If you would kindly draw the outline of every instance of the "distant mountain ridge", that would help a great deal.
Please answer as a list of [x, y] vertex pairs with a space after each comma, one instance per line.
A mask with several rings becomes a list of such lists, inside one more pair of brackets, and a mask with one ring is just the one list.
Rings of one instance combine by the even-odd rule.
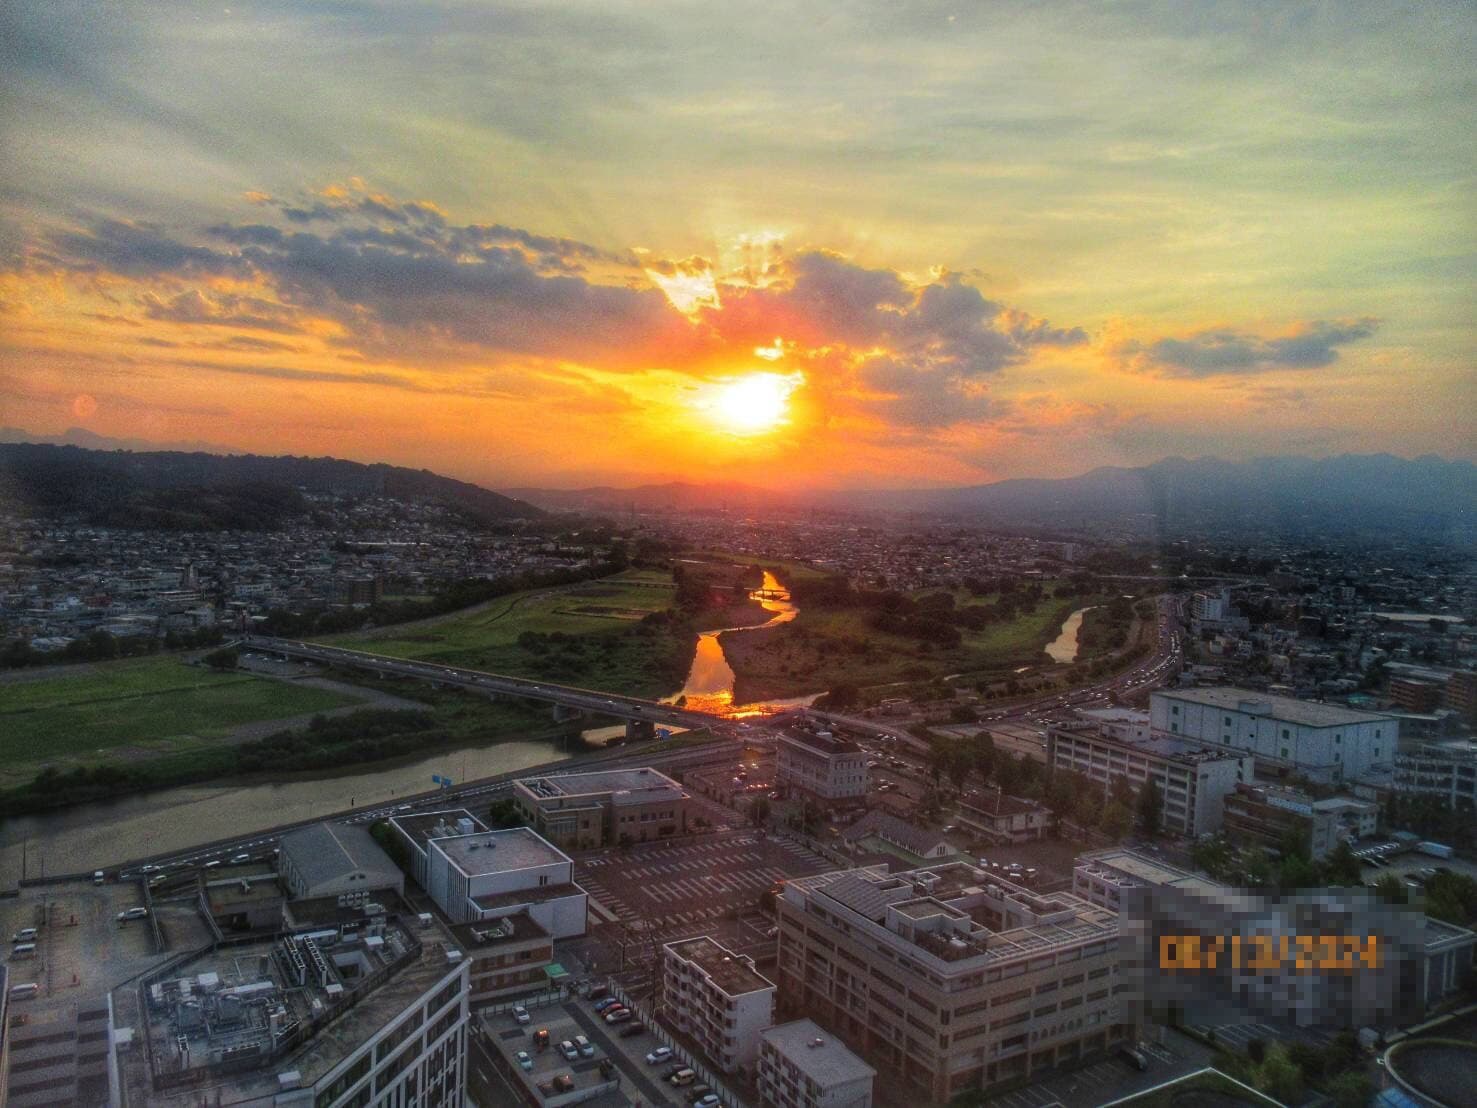
[[668, 482], [630, 487], [596, 486], [577, 489], [507, 488], [501, 490], [504, 494], [551, 510], [613, 512], [631, 510], [695, 510], [750, 509], [792, 502], [793, 498], [754, 486], [733, 482], [711, 483]]
[[184, 530], [273, 529], [304, 509], [298, 490], [349, 495], [379, 495], [410, 501], [449, 504], [482, 523], [542, 516], [542, 510], [481, 487], [433, 473], [385, 464], [365, 464], [338, 459], [167, 451], [98, 451], [67, 445], [0, 443], [0, 505], [13, 512], [80, 513], [99, 524]]

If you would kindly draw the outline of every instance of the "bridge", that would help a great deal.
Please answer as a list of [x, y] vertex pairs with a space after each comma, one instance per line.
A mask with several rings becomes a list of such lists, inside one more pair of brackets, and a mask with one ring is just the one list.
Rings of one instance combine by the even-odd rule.
[[385, 675], [424, 680], [480, 692], [494, 699], [501, 696], [551, 703], [556, 722], [589, 714], [625, 719], [628, 738], [650, 738], [656, 726], [687, 728], [707, 727], [719, 718], [710, 714], [628, 696], [432, 663], [402, 659], [345, 648], [265, 636], [245, 635], [235, 641], [242, 649]]

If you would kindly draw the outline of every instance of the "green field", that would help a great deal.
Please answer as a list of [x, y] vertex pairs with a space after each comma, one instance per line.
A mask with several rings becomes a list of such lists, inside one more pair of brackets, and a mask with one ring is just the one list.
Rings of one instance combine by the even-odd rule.
[[[336, 645], [399, 657], [538, 678], [634, 695], [663, 695], [679, 688], [692, 654], [692, 636], [645, 625], [641, 620], [650, 613], [667, 611], [674, 602], [675, 586], [669, 572], [652, 570], [628, 570], [616, 575], [557, 590], [538, 589], [512, 595], [468, 614], [456, 614], [399, 631], [392, 627], [375, 634], [332, 636], [323, 640]], [[536, 651], [520, 644], [520, 637], [528, 633], [563, 636]]]
[[182, 663], [176, 656], [162, 656], [95, 665], [93, 672], [0, 684], [0, 781], [29, 780], [43, 763], [93, 761], [126, 747], [141, 752], [165, 753], [202, 745], [241, 724], [327, 710], [354, 703], [356, 699], [326, 690], [242, 674], [218, 674]]

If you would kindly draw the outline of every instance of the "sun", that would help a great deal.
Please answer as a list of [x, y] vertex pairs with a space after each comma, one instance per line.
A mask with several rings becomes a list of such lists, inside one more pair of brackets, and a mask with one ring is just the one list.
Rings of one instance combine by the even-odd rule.
[[785, 375], [765, 372], [756, 372], [737, 378], [716, 383], [707, 389], [698, 407], [718, 426], [735, 435], [756, 435], [774, 430], [788, 422], [790, 396], [803, 380], [798, 374]]

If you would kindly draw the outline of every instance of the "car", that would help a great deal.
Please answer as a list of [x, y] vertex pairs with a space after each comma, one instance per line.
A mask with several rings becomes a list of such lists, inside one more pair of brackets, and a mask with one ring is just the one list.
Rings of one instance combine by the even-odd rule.
[[695, 1103], [713, 1092], [711, 1087], [702, 1083], [696, 1083], [688, 1089], [688, 1099], [690, 1103]]
[[673, 1086], [683, 1086], [692, 1084], [696, 1079], [696, 1072], [689, 1068], [683, 1067], [669, 1077], [668, 1079]]
[[559, 1049], [562, 1055], [569, 1061], [574, 1061], [578, 1059], [580, 1053], [573, 1041], [567, 1039], [559, 1042]]
[[33, 927], [29, 927], [16, 932], [13, 936], [12, 943], [22, 943], [33, 942], [37, 937], [38, 933], [38, 929]]
[[207, 862], [204, 864], [204, 868], [210, 868], [215, 867], [220, 865], [221, 863], [219, 859], [215, 859]]
[[611, 997], [606, 997], [596, 1001], [592, 1007], [597, 1012], [603, 1012], [611, 1008], [619, 1005], [619, 1001], [615, 998]]
[[645, 1055], [645, 1060], [648, 1065], [656, 1065], [670, 1060], [673, 1056], [673, 1052], [670, 1047], [664, 1046], [660, 1046], [649, 1052]]
[[720, 1100], [716, 1094], [710, 1092], [692, 1102], [695, 1108], [719, 1108]]
[[1122, 1047], [1117, 1052], [1118, 1057], [1125, 1061], [1139, 1071], [1146, 1071], [1149, 1067], [1148, 1059], [1144, 1053], [1132, 1047]]
[[241, 864], [251, 862], [251, 857], [249, 853], [241, 853], [231, 857], [230, 862], [232, 864]]
[[515, 1059], [519, 1067], [525, 1071], [531, 1071], [533, 1068], [533, 1060], [527, 1051], [519, 1050], [515, 1055]]
[[668, 1067], [663, 1074], [663, 1078], [667, 1080], [688, 1067], [686, 1062], [679, 1060]]
[[516, 1005], [511, 1009], [511, 1014], [514, 1020], [519, 1024], [525, 1024], [529, 1023], [531, 1018], [530, 1014], [524, 1006]]
[[622, 1029], [619, 1033], [621, 1037], [626, 1038], [634, 1037], [643, 1034], [646, 1030], [643, 1024], [637, 1023], [633, 1023], [629, 1026]]
[[134, 907], [118, 913], [116, 918], [120, 922], [125, 922], [129, 920], [138, 919], [147, 917], [149, 913], [147, 907]]
[[622, 1007], [611, 1012], [606, 1013], [604, 1017], [605, 1021], [609, 1024], [614, 1024], [628, 1021], [633, 1018], [633, 1013], [629, 1010]]
[[540, 1028], [535, 1033], [534, 1039], [536, 1048], [541, 1050], [547, 1047], [550, 1039], [549, 1032], [546, 1028]]
[[594, 1046], [585, 1035], [577, 1035], [574, 1042], [579, 1054], [583, 1057], [593, 1057], [595, 1052]]
[[599, 999], [609, 995], [609, 990], [607, 986], [601, 985], [591, 988], [587, 994], [587, 998], [591, 1000]]

